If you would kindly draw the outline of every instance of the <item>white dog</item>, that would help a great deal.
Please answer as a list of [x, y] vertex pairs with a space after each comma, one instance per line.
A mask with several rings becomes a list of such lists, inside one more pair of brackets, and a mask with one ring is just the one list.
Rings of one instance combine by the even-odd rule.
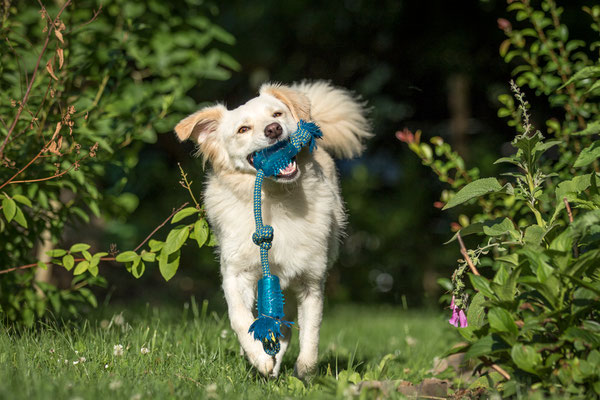
[[312, 154], [305, 148], [278, 176], [264, 181], [262, 202], [264, 223], [274, 227], [274, 237], [269, 256], [272, 274], [279, 276], [282, 289], [291, 288], [297, 296], [300, 351], [295, 367], [297, 376], [304, 377], [315, 369], [318, 356], [319, 333], [322, 317], [324, 283], [328, 266], [336, 259], [339, 238], [346, 221], [336, 170], [332, 156], [349, 159], [362, 153], [362, 141], [371, 136], [363, 105], [348, 92], [323, 82], [288, 85], [266, 84], [261, 87], [259, 96], [232, 111], [219, 104], [202, 109], [182, 120], [174, 129], [180, 141], [190, 139], [198, 145], [199, 151], [212, 166], [204, 194], [204, 203], [209, 221], [218, 239], [223, 286], [231, 324], [249, 361], [265, 376], [278, 376], [283, 355], [289, 343], [291, 331], [287, 330], [281, 342], [281, 350], [274, 358], [266, 354], [260, 342], [254, 339], [248, 330], [254, 319], [253, 312], [258, 281], [261, 277], [259, 249], [251, 239], [255, 226], [253, 215], [253, 191], [256, 175], [252, 162], [253, 153], [288, 137], [296, 130], [299, 119], [317, 122], [323, 133], [323, 140], [317, 140], [318, 148]]

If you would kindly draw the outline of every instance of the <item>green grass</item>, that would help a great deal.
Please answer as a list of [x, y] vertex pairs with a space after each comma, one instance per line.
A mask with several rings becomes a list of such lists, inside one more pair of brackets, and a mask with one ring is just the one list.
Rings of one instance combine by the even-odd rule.
[[[298, 351], [297, 334], [284, 359], [281, 376], [275, 380], [267, 380], [257, 375], [239, 353], [239, 346], [226, 318], [191, 305], [183, 309], [146, 307], [138, 311], [112, 308], [111, 314], [67, 324], [49, 324], [32, 331], [18, 332], [12, 329], [0, 328], [0, 399], [149, 399], [188, 398], [261, 399], [291, 397], [330, 398], [343, 397], [351, 381], [366, 379], [403, 379], [417, 382], [426, 377], [435, 357], [458, 341], [458, 335], [446, 321], [447, 317], [439, 313], [406, 311], [396, 308], [376, 308], [356, 306], [335, 307], [326, 311], [322, 328], [318, 374], [306, 385], [293, 377], [293, 364]], [[114, 346], [120, 344], [125, 348], [122, 356], [114, 356]], [[149, 354], [140, 354], [141, 347], [150, 348]], [[86, 361], [73, 364], [81, 357]]]

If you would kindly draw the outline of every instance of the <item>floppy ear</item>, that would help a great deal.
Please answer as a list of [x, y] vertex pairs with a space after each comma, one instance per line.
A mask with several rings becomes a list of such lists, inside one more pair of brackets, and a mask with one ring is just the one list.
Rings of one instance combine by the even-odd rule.
[[303, 93], [284, 85], [276, 84], [265, 84], [261, 86], [259, 93], [261, 94], [269, 94], [281, 101], [289, 108], [293, 116], [297, 120], [311, 121], [310, 108], [310, 99]]
[[214, 106], [204, 108], [187, 117], [178, 123], [175, 128], [176, 135], [180, 141], [184, 141], [190, 139], [199, 144], [204, 143], [216, 130], [223, 114], [227, 109], [222, 105], [216, 105]]

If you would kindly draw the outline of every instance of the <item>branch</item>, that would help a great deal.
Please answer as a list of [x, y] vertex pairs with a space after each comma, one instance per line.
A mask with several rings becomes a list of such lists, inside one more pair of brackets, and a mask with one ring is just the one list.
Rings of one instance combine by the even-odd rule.
[[[188, 205], [190, 203], [186, 202], [176, 209], [158, 226], [137, 246], [133, 251], [137, 252], [157, 231], [161, 228], [178, 212]], [[0, 275], [19, 270], [27, 269], [32, 268], [38, 265], [37, 263], [33, 263], [1, 270], [0, 271]], [[99, 261], [115, 261], [117, 257], [102, 257]], [[78, 258], [73, 260], [75, 262], [84, 261], [86, 258]], [[47, 264], [52, 264], [51, 262]]]
[[[563, 201], [565, 205], [567, 212], [570, 224], [572, 224], [574, 220], [571, 208], [569, 203], [567, 197], [563, 197]], [[578, 246], [577, 247], [577, 242], [576, 240], [573, 244], [573, 254], [576, 259], [579, 255]]]
[[25, 107], [30, 95], [32, 87], [36, 77], [41, 61], [49, 43], [51, 35], [55, 28], [55, 25], [58, 21], [62, 13], [71, 2], [71, 0], [67, 0], [60, 10], [49, 28], [45, 41], [37, 61], [26, 91], [17, 111], [16, 115], [0, 148], [0, 159], [2, 159], [5, 148], [8, 141], [14, 130], [22, 112]]
[[460, 233], [457, 233], [457, 238], [459, 242], [461, 250], [460, 249], [461, 253], [470, 267], [472, 273], [479, 276], [480, 274], [469, 256], [461, 236]]

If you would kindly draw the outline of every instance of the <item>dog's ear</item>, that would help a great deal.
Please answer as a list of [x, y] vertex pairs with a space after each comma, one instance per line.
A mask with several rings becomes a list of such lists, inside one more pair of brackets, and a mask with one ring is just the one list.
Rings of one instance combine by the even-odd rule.
[[224, 113], [227, 109], [222, 105], [214, 105], [216, 106], [207, 107], [200, 110], [183, 119], [176, 125], [175, 130], [177, 136], [180, 141], [191, 140], [198, 144], [201, 144], [207, 140], [216, 130], [220, 120]]
[[283, 102], [289, 109], [296, 120], [301, 120], [309, 121], [311, 120], [310, 109], [310, 100], [306, 95], [299, 91], [284, 85], [276, 84], [263, 84], [260, 89], [260, 94], [268, 94]]

